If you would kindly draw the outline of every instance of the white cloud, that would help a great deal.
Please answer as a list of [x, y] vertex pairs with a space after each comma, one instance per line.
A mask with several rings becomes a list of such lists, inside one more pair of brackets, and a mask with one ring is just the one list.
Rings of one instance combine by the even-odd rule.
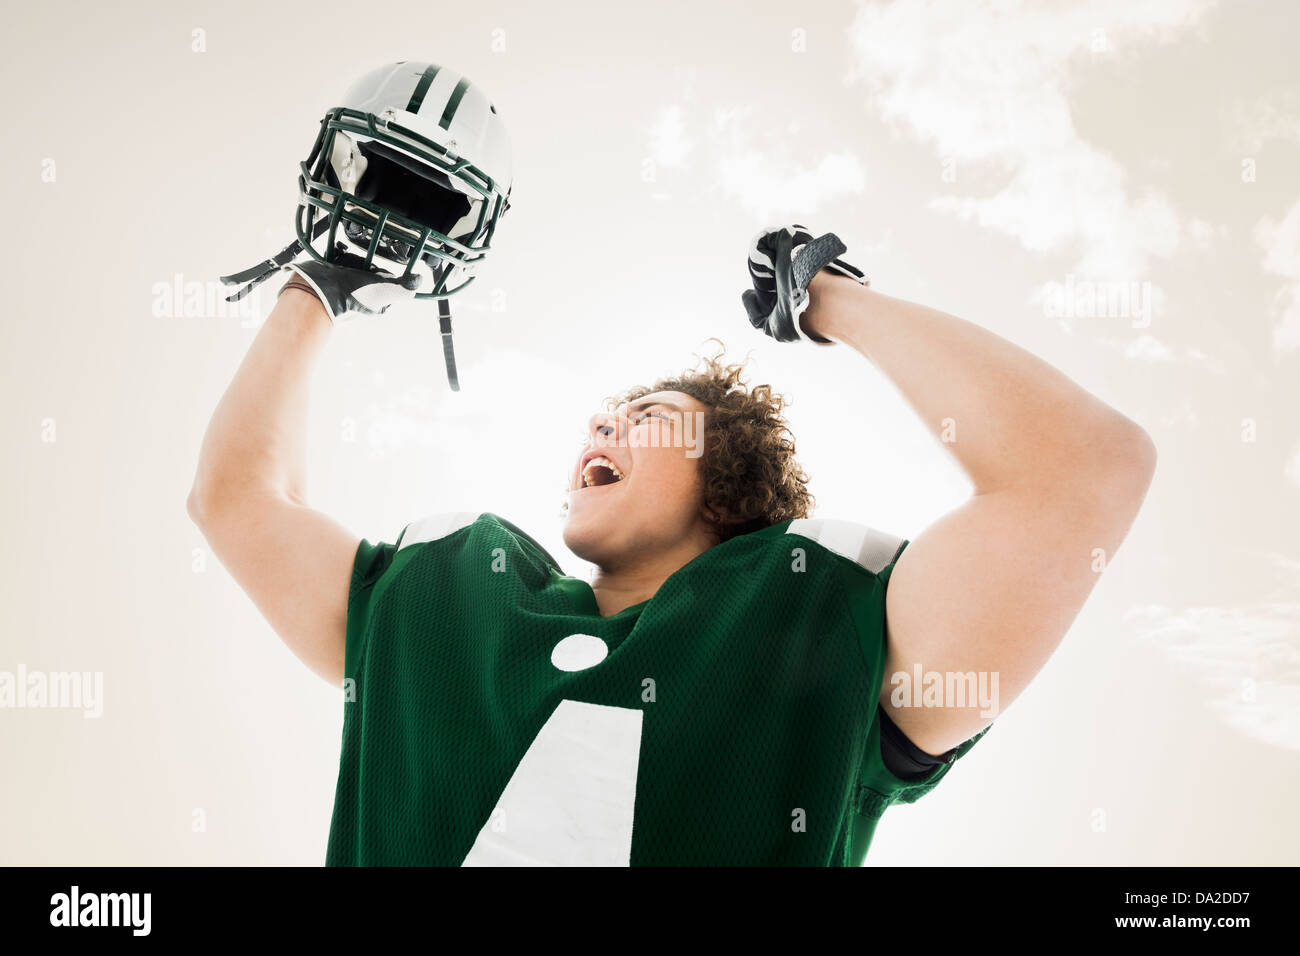
[[1267, 272], [1292, 278], [1300, 278], [1300, 201], [1296, 201], [1279, 224], [1266, 217], [1256, 226], [1255, 238], [1266, 251], [1263, 267]]
[[1162, 648], [1177, 665], [1190, 673], [1207, 692], [1206, 705], [1230, 726], [1254, 740], [1300, 752], [1300, 578], [1295, 561], [1280, 555], [1263, 555], [1273, 574], [1286, 574], [1290, 579], [1281, 600], [1268, 600], [1237, 607], [1189, 607], [1177, 610], [1158, 605], [1130, 609], [1125, 619], [1145, 639]]
[[1010, 173], [1007, 183], [993, 195], [940, 198], [932, 204], [1012, 236], [1032, 252], [1059, 252], [1077, 246], [1080, 271], [1086, 274], [1139, 274], [1150, 256], [1169, 256], [1178, 246], [1181, 226], [1167, 201], [1158, 194], [1128, 195], [1123, 168], [1101, 150], [1082, 139], [1074, 126], [1068, 94], [1077, 74], [1097, 56], [1114, 56], [1155, 43], [1176, 41], [1212, 4], [1213, 0], [1110, 0], [1061, 7], [1010, 0], [981, 0], [945, 3], [903, 0], [884, 6], [864, 6], [850, 30], [857, 61], [853, 77], [870, 87], [884, 116], [934, 144], [940, 156], [967, 164]]
[[847, 195], [861, 194], [867, 177], [858, 157], [850, 152], [827, 152], [814, 162], [809, 161], [804, 150], [796, 149], [803, 141], [794, 133], [798, 124], [788, 124], [785, 131], [770, 129], [762, 122], [750, 123], [760, 112], [752, 106], [713, 109], [713, 121], [707, 131], [714, 164], [723, 193], [737, 201], [755, 221], [768, 225], [807, 220], [815, 216], [816, 211]]
[[752, 149], [736, 155], [719, 156], [717, 164], [725, 193], [733, 197], [763, 225], [776, 225], [796, 219], [802, 221], [837, 198], [862, 192], [866, 176], [856, 156], [846, 153], [828, 153], [811, 167], [802, 164], [783, 151]]
[[694, 149], [694, 142], [686, 136], [683, 108], [677, 104], [663, 109], [652, 126], [650, 132], [651, 156], [658, 165], [670, 167], [682, 167]]
[[1098, 345], [1122, 352], [1125, 358], [1136, 362], [1157, 363], [1174, 363], [1179, 362], [1203, 369], [1217, 375], [1226, 375], [1226, 368], [1222, 362], [1197, 349], [1190, 347], [1182, 347], [1177, 353], [1171, 346], [1148, 333], [1144, 333], [1138, 338], [1128, 341], [1103, 336], [1096, 339]]
[[1172, 349], [1149, 334], [1144, 334], [1124, 347], [1126, 358], [1149, 362], [1174, 362], [1175, 358]]
[[1159, 418], [1160, 424], [1166, 427], [1172, 427], [1185, 425], [1193, 427], [1199, 426], [1200, 420], [1198, 415], [1190, 400], [1184, 397], [1180, 405], [1172, 410], [1161, 414]]
[[1217, 227], [1210, 223], [1199, 218], [1193, 218], [1188, 224], [1188, 233], [1194, 244], [1202, 250], [1209, 250], [1216, 239], [1227, 240], [1227, 226], [1221, 224]]
[[1236, 138], [1241, 148], [1250, 154], [1256, 154], [1267, 144], [1274, 141], [1300, 143], [1300, 85], [1277, 90], [1250, 103], [1238, 102], [1234, 105], [1232, 123], [1236, 128]]
[[1273, 347], [1279, 353], [1300, 349], [1300, 201], [1296, 201], [1279, 224], [1266, 217], [1259, 222], [1254, 231], [1254, 239], [1265, 252], [1262, 268], [1267, 272], [1290, 279], [1277, 293], [1274, 307], [1277, 320], [1274, 330]]
[[1300, 283], [1295, 283], [1281, 291], [1278, 298], [1279, 304], [1278, 309], [1281, 315], [1274, 329], [1273, 348], [1280, 353], [1294, 351], [1300, 348]]
[[1218, 375], [1226, 375], [1226, 368], [1222, 362], [1193, 347], [1186, 347], [1185, 352], [1185, 360], [1196, 366], [1202, 367]]
[[1284, 475], [1290, 482], [1300, 488], [1300, 443], [1292, 451], [1284, 466]]
[[700, 165], [714, 171], [722, 194], [737, 202], [754, 220], [768, 226], [805, 219], [844, 196], [862, 193], [867, 178], [858, 157], [849, 151], [829, 151], [811, 160], [800, 148], [799, 123], [793, 119], [781, 130], [756, 121], [760, 112], [755, 106], [714, 107], [710, 121], [694, 119], [687, 108], [676, 105], [662, 109], [649, 131], [650, 155], [659, 166], [681, 167], [697, 149], [697, 141], [688, 134], [697, 127], [702, 141]]

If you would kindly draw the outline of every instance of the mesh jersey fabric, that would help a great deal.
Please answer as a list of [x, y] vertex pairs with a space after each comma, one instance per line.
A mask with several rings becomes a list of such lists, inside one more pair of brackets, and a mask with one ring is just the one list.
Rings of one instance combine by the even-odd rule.
[[669, 577], [650, 599], [601, 618], [590, 584], [565, 574], [538, 543], [501, 516], [487, 512], [436, 515], [405, 527], [395, 543], [359, 543], [349, 593], [345, 659], [345, 705], [340, 762], [326, 865], [861, 865], [884, 809], [928, 794], [991, 725], [918, 774], [898, 775], [883, 759], [881, 693], [885, 655], [884, 596], [890, 570], [908, 542], [854, 523], [798, 519], [730, 539], [698, 556]]

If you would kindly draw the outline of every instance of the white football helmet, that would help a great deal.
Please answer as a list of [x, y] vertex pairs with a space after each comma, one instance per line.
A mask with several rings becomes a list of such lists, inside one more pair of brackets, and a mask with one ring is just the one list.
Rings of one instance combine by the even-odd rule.
[[302, 253], [322, 262], [331, 262], [341, 251], [356, 254], [368, 265], [394, 275], [420, 274], [416, 299], [438, 299], [449, 378], [456, 388], [447, 299], [473, 281], [477, 267], [488, 252], [498, 222], [508, 209], [512, 182], [511, 147], [503, 122], [485, 92], [464, 76], [448, 68], [424, 62], [401, 61], [367, 72], [344, 93], [341, 105], [327, 111], [309, 157], [300, 164], [298, 204], [295, 217], [296, 241], [260, 265], [223, 279], [228, 284], [250, 283], [228, 299], [234, 301]]

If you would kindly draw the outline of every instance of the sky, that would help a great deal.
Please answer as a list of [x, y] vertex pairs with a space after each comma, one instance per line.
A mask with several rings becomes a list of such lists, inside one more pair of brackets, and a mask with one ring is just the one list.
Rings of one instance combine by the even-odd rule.
[[136, 2], [112, 8], [56, 0], [15, 13], [0, 50], [14, 125], [0, 168], [15, 187], [3, 236], [10, 310], [0, 325], [0, 428], [5, 444], [2, 668], [104, 672], [105, 714], [0, 712], [0, 761], [24, 780], [0, 795], [0, 863], [309, 863], [322, 861], [338, 759], [338, 693], [295, 660], [209, 551], [184, 509], [205, 424], [272, 303], [274, 282], [233, 311], [216, 279], [276, 252], [291, 239], [297, 176], [323, 114], [356, 75], [399, 58], [447, 63], [489, 90], [514, 144], [513, 203], [477, 281], [453, 302], [461, 391], [447, 389], [435, 311], [417, 302], [336, 328], [316, 370], [308, 445], [310, 502], [371, 541], [394, 541], [406, 524], [438, 511], [491, 510], [527, 530], [575, 576], [591, 571], [562, 545], [560, 504], [588, 419], [607, 395], [692, 366], [712, 335], [791, 401], [788, 415], [821, 517], [846, 518], [910, 538], [969, 496], [971, 483], [886, 377], [855, 351], [779, 345], [750, 328], [741, 304], [748, 242], [761, 230], [792, 222], [839, 234], [875, 289], [960, 316], [1026, 348], [1147, 429], [1160, 451], [1157, 473], [1138, 521], [1048, 667], [931, 796], [888, 811], [867, 863], [1273, 864], [1295, 860], [1300, 829], [1278, 817], [1295, 802], [1300, 769], [1300, 91], [1290, 4], [1175, 0], [1072, 2], [666, 2], [635, 12], [597, 2], [368, 4], [365, 28], [336, 0], [284, 5]]

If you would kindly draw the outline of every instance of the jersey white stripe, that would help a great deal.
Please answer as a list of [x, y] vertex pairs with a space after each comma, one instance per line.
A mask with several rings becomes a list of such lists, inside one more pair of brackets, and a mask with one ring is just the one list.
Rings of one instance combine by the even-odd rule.
[[430, 515], [408, 525], [402, 534], [399, 551], [409, 546], [437, 540], [473, 523], [481, 513], [477, 512], [450, 512]]
[[563, 699], [546, 722], [523, 757], [465, 859], [463, 866], [628, 866], [630, 862], [643, 720], [642, 710]]
[[873, 574], [878, 574], [895, 559], [904, 539], [898, 536], [851, 521], [835, 519], [793, 519], [787, 528], [787, 534], [796, 534], [812, 539], [829, 550], [857, 563]]

